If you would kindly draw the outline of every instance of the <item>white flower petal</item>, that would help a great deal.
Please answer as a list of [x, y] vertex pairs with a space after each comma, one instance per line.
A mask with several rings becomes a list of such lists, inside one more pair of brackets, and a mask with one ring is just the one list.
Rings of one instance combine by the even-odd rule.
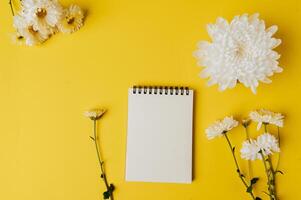
[[271, 36], [270, 37], [276, 33], [278, 29], [278, 26], [276, 25], [274, 25], [272, 26], [265, 30], [267, 31], [265, 32], [269, 35], [267, 36]]
[[241, 155], [241, 159], [242, 158], [246, 160], [255, 160], [257, 159], [261, 160], [262, 158], [262, 157], [259, 153], [260, 149], [257, 144], [257, 141], [252, 139], [251, 139], [243, 142], [242, 147], [240, 151]]
[[269, 133], [265, 133], [259, 136], [258, 135], [257, 142], [256, 140], [258, 146], [262, 151], [264, 155], [274, 154], [272, 153], [274, 152], [280, 152], [279, 143], [278, 145], [278, 141], [274, 136]]

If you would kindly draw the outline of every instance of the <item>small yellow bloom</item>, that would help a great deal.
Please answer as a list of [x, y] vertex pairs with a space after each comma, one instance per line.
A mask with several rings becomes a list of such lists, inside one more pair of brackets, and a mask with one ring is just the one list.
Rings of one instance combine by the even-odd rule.
[[60, 31], [64, 33], [72, 33], [78, 31], [83, 25], [84, 17], [84, 13], [82, 9], [79, 6], [75, 5], [70, 5], [69, 7], [64, 10], [64, 13], [62, 18], [57, 25], [59, 30]]
[[251, 119], [249, 118], [244, 119], [242, 120], [242, 124], [244, 127], [248, 127], [250, 125], [251, 121]]
[[88, 111], [84, 112], [84, 115], [92, 120], [97, 120], [101, 118], [106, 111], [105, 109], [95, 109]]

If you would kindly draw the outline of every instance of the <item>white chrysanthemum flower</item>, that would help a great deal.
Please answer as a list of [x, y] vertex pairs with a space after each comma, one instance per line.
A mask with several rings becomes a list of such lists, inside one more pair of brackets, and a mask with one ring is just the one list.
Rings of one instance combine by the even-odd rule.
[[277, 126], [278, 127], [283, 127], [284, 116], [280, 113], [274, 113], [274, 112], [263, 109], [259, 109], [261, 110], [255, 111], [250, 112], [249, 116], [253, 121], [258, 122], [257, 129], [258, 130], [261, 128], [262, 124], [272, 124]]
[[243, 142], [241, 150], [240, 150], [242, 158], [248, 160], [254, 160], [258, 159], [262, 160], [262, 156], [260, 152], [265, 156], [280, 152], [279, 144], [277, 139], [272, 135], [268, 133], [261, 134], [263, 135], [258, 136], [256, 140], [251, 139]]
[[205, 130], [207, 137], [210, 140], [218, 136], [222, 136], [225, 133], [229, 131], [235, 127], [238, 126], [238, 121], [236, 121], [232, 116], [230, 117], [226, 117], [222, 120], [219, 120], [215, 122]]
[[269, 155], [273, 153], [274, 152], [280, 152], [279, 144], [277, 139], [272, 135], [269, 133], [265, 133], [257, 137], [257, 141], [256, 142], [258, 146], [258, 148], [262, 151], [264, 155]]
[[48, 37], [44, 35], [39, 32], [40, 31], [34, 30], [34, 29], [32, 24], [26, 21], [22, 15], [16, 15], [13, 20], [13, 24], [19, 36], [20, 37], [24, 37], [26, 45], [31, 46], [38, 44], [40, 44], [46, 40], [47, 38]]
[[260, 149], [257, 144], [256, 140], [250, 139], [243, 142], [242, 147], [240, 151], [241, 155], [241, 159], [242, 158], [246, 160], [251, 160], [262, 159], [261, 155], [259, 153]]
[[79, 30], [83, 25], [84, 17], [84, 13], [82, 9], [77, 5], [70, 5], [69, 7], [64, 10], [64, 13], [62, 18], [57, 25], [59, 30], [64, 33], [72, 33]]
[[106, 111], [105, 109], [95, 109], [91, 110], [84, 112], [84, 115], [92, 120], [97, 120], [101, 118], [102, 116]]
[[201, 41], [198, 46], [198, 50], [194, 54], [198, 60], [198, 65], [205, 67], [201, 75], [204, 78], [209, 78], [208, 85], [218, 84], [221, 91], [222, 91], [228, 88], [234, 88], [238, 82], [243, 83], [246, 87], [250, 87], [253, 93], [256, 93], [256, 89], [260, 81], [264, 83], [271, 83], [271, 81], [268, 77], [272, 76], [273, 74], [282, 72], [282, 68], [278, 66], [278, 60], [280, 56], [277, 52], [273, 50], [276, 47], [281, 43], [281, 39], [276, 39], [272, 37], [277, 30], [277, 26], [271, 26], [270, 28], [266, 29], [264, 21], [259, 19], [259, 15], [255, 14], [251, 16], [246, 15], [236, 16], [230, 23], [226, 20], [222, 18], [218, 18], [215, 24], [210, 24], [207, 26], [207, 30], [213, 42]]
[[42, 34], [47, 36], [51, 35], [55, 33], [55, 28], [57, 24], [61, 19], [63, 11], [62, 7], [57, 0], [23, 0], [22, 2], [24, 15], [25, 17], [28, 22], [32, 23], [34, 31], [38, 31]]

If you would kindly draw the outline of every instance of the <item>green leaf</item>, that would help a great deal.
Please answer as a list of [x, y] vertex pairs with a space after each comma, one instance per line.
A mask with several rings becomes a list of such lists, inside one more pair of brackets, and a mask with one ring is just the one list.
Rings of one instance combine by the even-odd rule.
[[271, 197], [271, 195], [265, 191], [263, 191], [263, 193]]
[[256, 197], [255, 200], [263, 200], [259, 197]]
[[95, 140], [95, 138], [91, 136], [90, 137], [94, 142]]
[[105, 191], [103, 194], [103, 198], [105, 199], [109, 199], [110, 197], [110, 192], [109, 191]]
[[247, 193], [251, 193], [253, 189], [252, 185], [248, 186], [248, 187], [246, 191]]
[[251, 184], [252, 185], [256, 184], [256, 182], [260, 179], [258, 177], [254, 177], [253, 179], [252, 177]]
[[279, 170], [278, 169], [275, 173], [275, 174], [279, 173], [283, 175], [285, 174], [281, 171]]
[[115, 190], [115, 186], [112, 184], [110, 184], [109, 189], [111, 193]]

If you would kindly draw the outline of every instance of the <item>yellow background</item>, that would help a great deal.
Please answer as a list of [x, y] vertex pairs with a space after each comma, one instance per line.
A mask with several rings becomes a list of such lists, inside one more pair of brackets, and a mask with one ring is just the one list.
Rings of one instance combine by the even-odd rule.
[[[189, 200], [210, 199], [249, 199], [235, 173], [232, 158], [223, 138], [211, 141], [207, 141], [203, 130], [216, 119], [229, 115], [240, 117], [247, 114], [251, 110], [262, 107], [283, 113], [287, 116], [284, 127], [281, 131], [282, 138], [280, 167], [286, 175], [278, 177], [279, 195], [281, 200], [294, 200], [301, 199], [300, 188], [301, 171], [300, 129], [301, 111], [300, 96], [301, 50], [301, 4], [299, 0], [209, 0], [170, 1], [154, 0], [150, 1], [132, 0], [65, 0], [63, 4], [77, 3], [88, 11], [85, 26], [79, 31], [72, 35], [57, 34], [41, 46], [32, 48], [12, 45], [9, 34], [13, 32], [11, 13], [6, 0], [0, 2], [0, 89], [1, 93], [0, 158], [0, 200], [84, 200], [101, 199], [104, 186], [100, 180], [94, 147], [88, 136], [92, 133], [92, 122], [84, 117], [82, 113], [87, 109], [99, 106], [107, 108], [108, 112], [100, 121], [101, 145], [105, 158], [109, 180], [116, 185], [115, 200], [156, 199]], [[170, 85], [188, 85], [196, 90], [195, 104], [194, 171], [194, 182], [190, 185], [174, 184], [128, 183], [124, 181], [127, 111], [127, 89], [135, 84]], [[282, 55], [280, 62], [284, 69], [284, 73], [273, 76], [271, 85], [260, 85], [256, 96], [248, 89], [240, 86], [222, 93], [217, 91], [217, 87], [206, 87], [206, 81], [197, 77], [200, 71], [192, 54], [199, 40], [209, 40], [205, 26], [220, 16], [231, 19], [234, 15], [259, 12], [268, 25], [278, 24], [279, 28], [276, 36], [284, 41], [277, 49]], [[255, 162], [254, 174], [261, 177], [256, 193], [267, 199], [262, 192], [265, 183], [262, 162]], [[240, 142], [245, 137], [242, 128], [237, 128], [230, 136], [234, 144], [240, 147]], [[245, 171], [246, 167], [245, 161], [240, 161]]]

